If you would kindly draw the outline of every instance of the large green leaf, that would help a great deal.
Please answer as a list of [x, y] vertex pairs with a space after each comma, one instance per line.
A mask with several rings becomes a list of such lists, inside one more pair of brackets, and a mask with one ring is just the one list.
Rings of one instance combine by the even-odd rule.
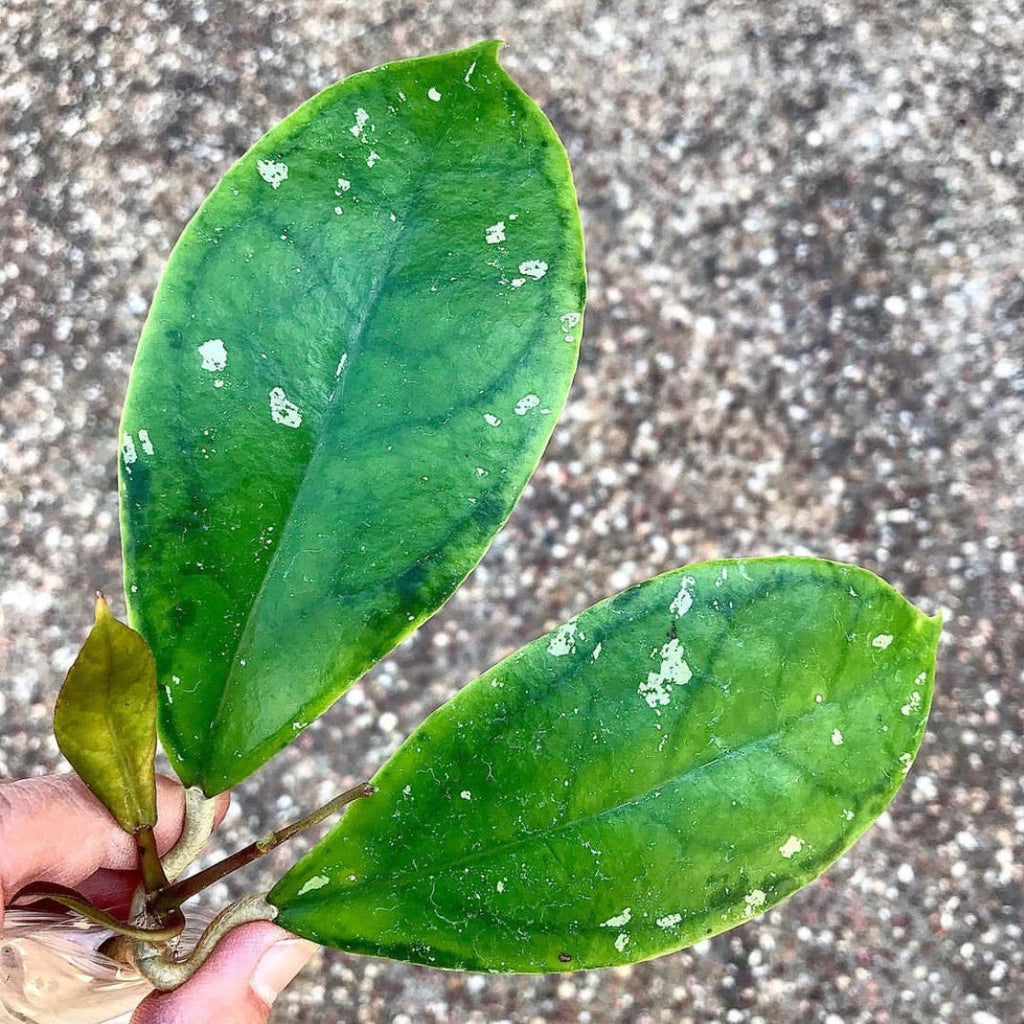
[[131, 833], [156, 823], [156, 797], [154, 763], [156, 744], [156, 675], [153, 657], [141, 635], [113, 617], [103, 597], [97, 597], [94, 624], [57, 697], [54, 715], [54, 734], [61, 752], [96, 797], [107, 807], [123, 829]]
[[159, 287], [140, 343], [122, 424], [121, 490], [126, 582], [132, 620], [154, 649], [161, 681], [160, 734], [181, 777], [211, 794], [237, 783], [288, 742], [364, 671], [438, 608], [468, 573], [510, 513], [547, 441], [574, 372], [584, 296], [582, 236], [567, 158], [545, 116], [498, 66], [496, 42], [455, 53], [392, 64], [347, 79], [312, 99], [261, 140], [224, 178], [181, 236]]
[[678, 949], [763, 912], [817, 876], [859, 837], [893, 797], [916, 754], [930, 704], [939, 621], [925, 617], [884, 582], [862, 569], [809, 559], [778, 558], [704, 563], [658, 577], [593, 607], [488, 671], [430, 717], [377, 774], [378, 794], [351, 809], [339, 825], [280, 881], [270, 895], [284, 928], [330, 946], [446, 967], [504, 971], [558, 971], [626, 963]]

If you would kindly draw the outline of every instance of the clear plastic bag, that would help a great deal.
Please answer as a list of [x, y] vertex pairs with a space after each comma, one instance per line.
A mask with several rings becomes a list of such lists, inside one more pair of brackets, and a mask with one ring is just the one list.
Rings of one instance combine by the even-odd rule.
[[151, 990], [151, 986], [137, 971], [98, 952], [98, 947], [110, 933], [90, 923], [64, 915], [27, 910], [7, 909], [0, 939], [0, 1023], [67, 1024], [127, 1024], [134, 1009]]

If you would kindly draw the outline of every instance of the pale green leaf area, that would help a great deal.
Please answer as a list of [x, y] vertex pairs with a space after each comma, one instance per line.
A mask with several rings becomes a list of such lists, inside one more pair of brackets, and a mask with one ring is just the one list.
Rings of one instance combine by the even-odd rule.
[[111, 615], [105, 600], [97, 598], [95, 622], [58, 695], [54, 715], [54, 733], [61, 752], [90, 790], [108, 809], [124, 830], [131, 833], [156, 823], [156, 797], [154, 763], [156, 744], [156, 674], [153, 656], [141, 636]]
[[405, 743], [373, 780], [380, 792], [350, 809], [340, 824], [281, 880], [271, 894], [283, 927], [327, 945], [448, 968], [525, 972], [573, 970], [634, 962], [678, 949], [758, 915], [816, 877], [858, 838], [891, 800], [916, 755], [930, 706], [939, 621], [925, 617], [882, 580], [862, 569], [802, 557], [709, 562], [663, 575], [596, 605], [497, 665], [433, 714]]
[[122, 526], [130, 618], [155, 651], [160, 678], [160, 736], [183, 781], [213, 794], [241, 781], [287, 743], [366, 670], [440, 606], [473, 567], [509, 514], [540, 457], [566, 396], [576, 363], [585, 290], [581, 227], [567, 157], [545, 116], [497, 65], [497, 42], [454, 53], [391, 64], [348, 78], [308, 102], [257, 143], [226, 175], [181, 236], [156, 294], [133, 369], [121, 432]]

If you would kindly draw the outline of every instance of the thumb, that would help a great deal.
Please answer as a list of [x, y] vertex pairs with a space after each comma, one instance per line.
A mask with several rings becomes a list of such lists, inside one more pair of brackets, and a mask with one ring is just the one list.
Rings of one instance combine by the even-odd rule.
[[237, 927], [225, 937], [201, 969], [185, 984], [171, 993], [153, 993], [142, 1002], [131, 1019], [131, 1024], [266, 1024], [274, 999], [308, 961], [318, 948], [315, 944], [292, 936], [275, 925], [259, 922]]

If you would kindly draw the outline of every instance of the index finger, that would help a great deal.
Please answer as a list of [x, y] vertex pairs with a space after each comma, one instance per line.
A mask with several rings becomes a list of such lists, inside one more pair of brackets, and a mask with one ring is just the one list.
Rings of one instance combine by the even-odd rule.
[[[2, 906], [20, 889], [31, 882], [44, 881], [74, 887], [100, 869], [131, 870], [137, 868], [138, 856], [133, 837], [121, 830], [112, 817], [75, 774], [0, 783], [0, 927], [3, 921]], [[184, 791], [180, 783], [159, 775], [157, 779], [157, 823], [155, 831], [159, 853], [167, 852], [181, 834], [184, 817]], [[218, 811], [221, 818], [227, 806], [226, 798]]]

